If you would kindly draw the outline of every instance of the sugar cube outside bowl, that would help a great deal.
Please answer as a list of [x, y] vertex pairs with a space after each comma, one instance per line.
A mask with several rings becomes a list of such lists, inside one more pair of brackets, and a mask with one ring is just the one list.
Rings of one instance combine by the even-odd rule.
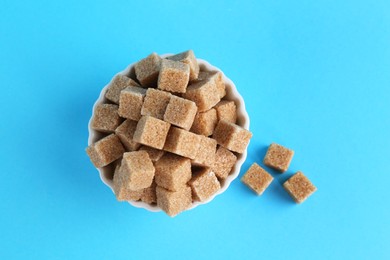
[[[226, 95], [223, 99], [233, 100], [237, 107], [237, 124], [246, 129], [249, 129], [250, 120], [246, 110], [244, 100], [237, 90], [235, 85], [223, 72], [223, 71], [202, 59], [197, 59], [199, 65], [202, 71], [218, 71], [222, 72], [224, 82], [226, 86]], [[202, 202], [194, 201], [189, 209], [192, 209], [202, 204], [206, 204], [212, 200], [218, 195], [223, 193], [227, 189], [234, 179], [238, 177], [242, 165], [246, 159], [247, 155], [247, 149], [243, 154], [236, 154], [237, 158], [237, 161], [229, 175], [224, 182], [221, 183], [221, 189], [216, 194], [206, 201]], [[113, 183], [112, 178], [114, 169], [109, 166], [97, 169], [100, 175], [102, 182], [108, 186], [113, 192]], [[141, 201], [130, 201], [129, 203], [133, 206], [138, 208], [142, 208], [154, 212], [162, 211], [157, 205], [150, 205]], [[94, 131], [91, 127], [92, 116], [88, 125], [89, 136], [88, 139], [88, 145], [92, 144], [101, 138], [103, 135], [95, 130]], [[107, 88], [111, 82], [102, 89], [99, 97], [94, 104], [92, 111], [92, 115], [95, 110], [96, 106], [107, 102], [105, 95]], [[118, 74], [134, 76], [134, 67], [135, 63], [129, 65], [126, 69], [118, 73]], [[164, 54], [160, 57], [164, 58], [173, 55], [171, 54]]]

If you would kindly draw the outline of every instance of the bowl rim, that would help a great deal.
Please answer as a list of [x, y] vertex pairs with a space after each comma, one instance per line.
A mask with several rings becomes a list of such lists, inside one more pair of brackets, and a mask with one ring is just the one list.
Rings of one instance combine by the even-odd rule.
[[[197, 62], [202, 69], [206, 71], [217, 71], [222, 73], [222, 78], [226, 87], [226, 96], [235, 97], [227, 99], [235, 101], [237, 109], [237, 120], [241, 122], [237, 124], [246, 129], [249, 130], [250, 121], [249, 116], [246, 110], [244, 100], [238, 91], [236, 86], [233, 81], [226, 76], [222, 70], [203, 59], [197, 58]], [[240, 170], [247, 157], [247, 147], [242, 154], [235, 153], [237, 160], [231, 172], [225, 180], [221, 184], [221, 188], [212, 196], [208, 200], [201, 202], [195, 200], [187, 210], [193, 209], [200, 205], [206, 204], [213, 200], [217, 196], [225, 192], [233, 181], [239, 176]], [[92, 129], [91, 126], [92, 120], [96, 106], [100, 104], [104, 103], [106, 90], [111, 83], [115, 76], [120, 75], [128, 76], [137, 62], [134, 62], [129, 65], [123, 70], [114, 75], [110, 82], [104, 86], [93, 106], [91, 116], [88, 123], [88, 146], [95, 142], [100, 134], [98, 131]], [[158, 212], [162, 210], [156, 205], [151, 205], [141, 201], [128, 201], [132, 206], [145, 209], [152, 212]], [[104, 172], [109, 170], [104, 167], [102, 168], [96, 168], [99, 173], [100, 178], [103, 183], [110, 188], [114, 193], [112, 180], [106, 178]], [[166, 54], [158, 55], [162, 58], [166, 58], [175, 54], [167, 53]]]

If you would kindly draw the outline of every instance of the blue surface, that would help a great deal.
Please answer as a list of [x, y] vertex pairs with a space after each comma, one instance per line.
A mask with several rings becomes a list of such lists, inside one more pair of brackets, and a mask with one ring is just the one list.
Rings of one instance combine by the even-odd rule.
[[[170, 259], [174, 258], [203, 259], [390, 259], [390, 214], [389, 202], [390, 163], [390, 1], [324, 1], [215, 1], [208, 3], [129, 1], [23, 1], [0, 0], [0, 117], [2, 178], [0, 184], [0, 259]], [[261, 163], [267, 145], [274, 141], [293, 148], [296, 152], [289, 171], [283, 175], [272, 172], [275, 179], [263, 196], [257, 197], [237, 179], [226, 192], [210, 203], [172, 218], [117, 202], [109, 189], [102, 183], [84, 151], [87, 144], [87, 125], [93, 104], [102, 88], [114, 74], [153, 51], [160, 53], [179, 52], [191, 48], [200, 57], [221, 68], [236, 84], [246, 103], [254, 136], [249, 147], [249, 155], [240, 175], [255, 161]], [[297, 170], [302, 170], [319, 189], [303, 204], [295, 205], [280, 184]]]

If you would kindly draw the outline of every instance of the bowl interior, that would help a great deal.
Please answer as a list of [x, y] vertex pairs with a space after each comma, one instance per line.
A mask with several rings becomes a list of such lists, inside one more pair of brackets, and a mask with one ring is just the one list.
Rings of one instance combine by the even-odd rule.
[[[246, 129], [249, 129], [249, 117], [246, 111], [244, 101], [233, 82], [228, 78], [225, 75], [220, 69], [210, 64], [206, 61], [201, 59], [197, 59], [201, 71], [218, 71], [222, 72], [223, 77], [226, 87], [226, 95], [223, 99], [233, 100], [237, 107], [237, 124]], [[228, 188], [232, 181], [238, 177], [241, 167], [247, 156], [247, 150], [241, 154], [236, 153], [237, 161], [228, 177], [221, 184], [221, 189], [208, 200], [204, 202], [194, 202], [189, 209], [193, 209], [199, 205], [208, 203], [216, 196], [224, 192]], [[113, 191], [113, 182], [112, 182], [114, 170], [112, 164], [105, 167], [97, 169], [100, 175], [101, 180]], [[96, 131], [91, 128], [91, 123], [92, 115], [88, 127], [89, 134], [88, 145], [90, 145], [105, 136], [97, 131]], [[154, 206], [140, 201], [130, 201], [129, 203], [134, 206], [139, 208], [143, 208], [153, 212], [161, 211], [161, 209], [155, 205]], [[104, 96], [107, 88], [111, 82], [102, 89], [99, 97], [95, 103], [92, 110], [92, 114], [98, 104], [102, 104], [108, 102]], [[117, 73], [135, 78], [134, 67], [135, 63], [129, 65], [126, 69]], [[165, 54], [160, 56], [164, 58], [173, 54]]]

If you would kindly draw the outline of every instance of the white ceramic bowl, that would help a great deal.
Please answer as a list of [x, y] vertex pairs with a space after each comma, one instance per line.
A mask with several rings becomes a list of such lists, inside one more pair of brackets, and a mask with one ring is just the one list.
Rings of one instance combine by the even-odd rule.
[[[237, 108], [237, 124], [249, 130], [249, 117], [245, 108], [245, 104], [234, 83], [227, 77], [224, 74], [220, 69], [210, 64], [206, 61], [201, 59], [197, 59], [199, 65], [202, 71], [218, 71], [222, 72], [224, 81], [226, 86], [226, 95], [224, 99], [235, 101]], [[213, 196], [208, 200], [204, 202], [194, 202], [189, 209], [193, 209], [199, 205], [207, 203], [214, 199], [214, 197], [224, 192], [228, 188], [232, 181], [238, 177], [242, 165], [246, 159], [247, 155], [246, 149], [245, 152], [241, 154], [237, 154], [237, 161], [232, 171], [225, 181], [221, 185], [221, 189]], [[114, 169], [110, 165], [102, 168], [97, 169], [100, 175], [101, 180], [113, 191], [113, 185], [112, 178]], [[153, 212], [161, 211], [160, 207], [155, 206], [139, 201], [131, 201], [130, 204], [136, 207], [146, 209]], [[104, 136], [91, 128], [92, 115], [88, 127], [89, 134], [88, 145], [90, 145]], [[105, 97], [106, 89], [111, 82], [102, 89], [99, 97], [95, 103], [92, 110], [92, 114], [98, 104], [106, 103], [107, 101]], [[118, 73], [118, 74], [134, 76], [134, 67], [135, 63], [129, 65], [126, 69]], [[165, 54], [160, 56], [164, 58], [173, 54]]]

